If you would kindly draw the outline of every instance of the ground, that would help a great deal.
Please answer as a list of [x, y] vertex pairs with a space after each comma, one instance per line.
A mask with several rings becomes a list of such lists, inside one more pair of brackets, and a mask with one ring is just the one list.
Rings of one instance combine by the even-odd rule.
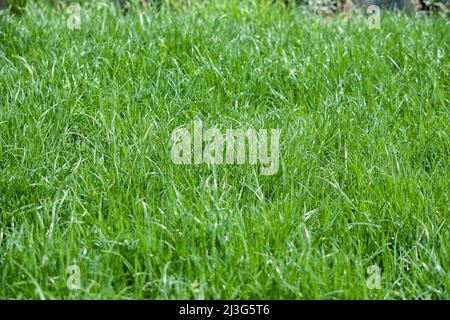
[[[450, 25], [440, 17], [415, 17], [400, 13], [382, 13], [380, 29], [369, 29], [366, 17], [354, 15], [326, 20], [289, 6], [230, 1], [176, 8], [131, 9], [126, 16], [105, 6], [82, 6], [80, 29], [67, 29], [69, 13], [39, 6], [20, 16], [0, 14], [0, 298], [67, 299], [141, 299], [196, 298], [249, 299], [450, 299], [449, 179], [450, 175], [449, 68]], [[258, 165], [175, 165], [171, 160], [171, 132], [182, 125], [191, 129], [195, 120], [201, 120], [205, 127], [281, 129], [279, 170], [273, 175], [261, 176]]]

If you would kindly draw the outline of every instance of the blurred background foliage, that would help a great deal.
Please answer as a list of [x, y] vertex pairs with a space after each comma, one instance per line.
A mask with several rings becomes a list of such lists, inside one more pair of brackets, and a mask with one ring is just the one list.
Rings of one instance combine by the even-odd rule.
[[[305, 10], [316, 12], [321, 14], [330, 15], [341, 12], [358, 9], [365, 9], [371, 5], [377, 5], [382, 8], [399, 9], [405, 10], [411, 12], [418, 12], [422, 14], [429, 14], [436, 13], [448, 17], [450, 13], [450, 0], [248, 0], [258, 2], [281, 2], [287, 5], [293, 5]], [[63, 8], [72, 3], [77, 3], [81, 5], [88, 2], [107, 2], [114, 3], [126, 9], [127, 5], [132, 2], [159, 6], [163, 5], [176, 6], [188, 5], [195, 1], [200, 2], [209, 0], [0, 0], [0, 9], [8, 9], [15, 14], [20, 14], [24, 9], [27, 3], [34, 2], [46, 3], [57, 8]]]

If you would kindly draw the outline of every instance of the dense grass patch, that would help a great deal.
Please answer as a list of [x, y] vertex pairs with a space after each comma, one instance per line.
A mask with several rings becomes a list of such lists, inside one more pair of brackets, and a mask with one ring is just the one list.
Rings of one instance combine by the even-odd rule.
[[[443, 19], [383, 13], [380, 30], [368, 30], [364, 16], [327, 21], [281, 5], [254, 5], [235, 1], [178, 8], [164, 6], [121, 14], [104, 5], [83, 6], [80, 31], [66, 28], [67, 13], [38, 6], [19, 17], [0, 15], [0, 298], [322, 298], [437, 298], [450, 299], [449, 204], [450, 155], [449, 122], [450, 25]], [[190, 125], [198, 118], [209, 128], [282, 128], [280, 168], [275, 176], [260, 176], [257, 165], [175, 166], [170, 159], [170, 134], [177, 126]], [[377, 265], [383, 270], [380, 290], [369, 290], [366, 285], [368, 266]], [[81, 269], [81, 290], [67, 289], [67, 267], [75, 264]]]

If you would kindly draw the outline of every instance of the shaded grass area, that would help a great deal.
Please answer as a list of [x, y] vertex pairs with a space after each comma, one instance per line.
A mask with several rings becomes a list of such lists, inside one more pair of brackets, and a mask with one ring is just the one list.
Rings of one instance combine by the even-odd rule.
[[[382, 298], [450, 299], [449, 214], [449, 59], [450, 27], [445, 19], [412, 18], [402, 14], [383, 13], [380, 30], [368, 30], [365, 17], [351, 16], [347, 22], [339, 18], [328, 22], [282, 5], [255, 5], [235, 1], [178, 8], [132, 10], [125, 16], [101, 5], [83, 7], [80, 31], [66, 29], [67, 14], [39, 6], [19, 17], [0, 15], [0, 298], [157, 298], [251, 298], [296, 299]], [[257, 165], [211, 166], [204, 165], [176, 166], [170, 160], [170, 134], [177, 126], [191, 126], [195, 118], [201, 120], [207, 128], [281, 128], [280, 170], [273, 176], [260, 176]], [[369, 290], [366, 285], [368, 266], [377, 265], [383, 270], [380, 290]], [[81, 291], [67, 289], [67, 267], [76, 264], [81, 270]]]

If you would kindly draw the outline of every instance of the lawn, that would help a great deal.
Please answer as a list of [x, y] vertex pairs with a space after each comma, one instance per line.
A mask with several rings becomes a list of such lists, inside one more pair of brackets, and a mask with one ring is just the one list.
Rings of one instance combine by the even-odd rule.
[[[409, 16], [398, 12], [382, 12], [380, 29], [369, 29], [366, 16], [352, 15], [325, 19], [294, 7], [232, 0], [186, 6], [139, 9], [131, 8], [126, 16], [105, 4], [82, 5], [80, 30], [66, 27], [70, 12], [33, 5], [19, 17], [0, 12], [0, 299], [450, 299], [450, 116], [450, 23], [445, 18]], [[193, 128], [197, 120], [206, 128], [231, 129], [281, 129], [278, 171], [262, 176], [259, 164], [175, 164], [171, 158], [171, 134], [178, 127]]]

